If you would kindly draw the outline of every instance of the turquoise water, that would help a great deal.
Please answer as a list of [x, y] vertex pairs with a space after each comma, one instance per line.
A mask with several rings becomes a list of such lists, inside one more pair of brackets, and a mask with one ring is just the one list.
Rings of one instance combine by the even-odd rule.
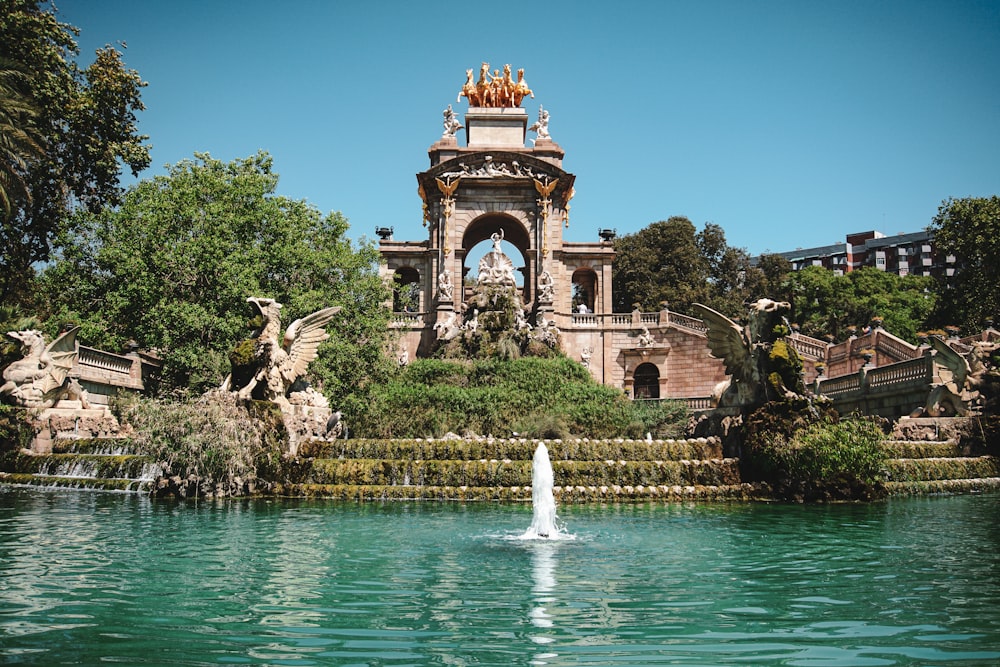
[[573, 506], [560, 508], [560, 516], [575, 539], [556, 542], [517, 540], [531, 522], [530, 506], [435, 503], [232, 502], [179, 504], [113, 494], [6, 489], [0, 489], [0, 661], [6, 664], [303, 665], [796, 665], [809, 667], [887, 665], [1000, 665], [1000, 495], [898, 499], [875, 505], [800, 506], [732, 504]]

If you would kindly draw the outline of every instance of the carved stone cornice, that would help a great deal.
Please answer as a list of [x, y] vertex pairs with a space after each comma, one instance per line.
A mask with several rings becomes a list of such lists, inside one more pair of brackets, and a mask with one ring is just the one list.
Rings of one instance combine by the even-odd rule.
[[424, 193], [438, 191], [437, 179], [452, 182], [461, 179], [458, 193], [467, 188], [496, 184], [508, 187], [522, 187], [535, 198], [535, 181], [546, 183], [559, 181], [549, 196], [553, 205], [563, 210], [572, 196], [575, 176], [546, 160], [533, 156], [529, 152], [497, 151], [475, 151], [461, 154], [436, 165], [426, 171], [417, 174], [418, 184]]

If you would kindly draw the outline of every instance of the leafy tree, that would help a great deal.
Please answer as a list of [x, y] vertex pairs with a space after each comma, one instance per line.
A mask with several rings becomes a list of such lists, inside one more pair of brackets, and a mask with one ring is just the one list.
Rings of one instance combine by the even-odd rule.
[[723, 228], [707, 222], [701, 232], [685, 217], [673, 217], [668, 220], [654, 223], [634, 234], [623, 236], [616, 241], [616, 257], [613, 269], [614, 305], [616, 312], [630, 311], [637, 302], [641, 310], [657, 310], [665, 300], [676, 311], [685, 312], [692, 302], [700, 302], [732, 317], [742, 317], [746, 310], [746, 303], [764, 297], [783, 299], [783, 282], [792, 265], [778, 255], [765, 255], [756, 267], [751, 265], [751, 259], [746, 250], [728, 245]]
[[790, 301], [786, 279], [793, 269], [790, 261], [780, 255], [766, 253], [759, 256], [756, 267], [747, 272], [746, 288], [749, 294], [773, 299], [779, 301]]
[[937, 252], [944, 255], [955, 255], [957, 270], [954, 277], [942, 277], [939, 286], [940, 297], [935, 315], [938, 324], [955, 324], [971, 330], [979, 330], [987, 319], [995, 318], [1000, 312], [1000, 197], [994, 197], [950, 199], [943, 202], [930, 228], [933, 233]]
[[712, 223], [706, 223], [704, 229], [696, 235], [696, 243], [709, 270], [708, 284], [709, 290], [704, 303], [717, 311], [735, 316], [742, 316], [745, 312], [746, 301], [768, 296], [773, 298], [773, 295], [758, 291], [763, 287], [764, 279], [763, 273], [751, 266], [750, 255], [743, 249], [729, 246], [721, 227]]
[[667, 220], [653, 223], [638, 232], [620, 237], [615, 242], [616, 256], [612, 276], [615, 312], [629, 312], [637, 305], [643, 311], [659, 310], [663, 301], [669, 302], [671, 309], [683, 312], [692, 302], [704, 302], [709, 292], [710, 267], [699, 247], [694, 224], [688, 218], [675, 216]]
[[32, 122], [39, 112], [23, 92], [25, 77], [17, 64], [0, 64], [0, 205], [4, 219], [10, 217], [18, 201], [30, 202], [30, 194], [26, 178], [28, 161], [40, 158], [44, 151]]
[[[7, 107], [16, 99], [22, 111], [8, 110], [2, 137], [4, 188], [10, 209], [0, 224], [0, 304], [28, 297], [17, 289], [32, 275], [32, 265], [49, 258], [51, 238], [59, 221], [72, 209], [80, 206], [94, 213], [121, 200], [120, 175], [126, 165], [134, 175], [149, 165], [150, 157], [146, 137], [138, 134], [135, 113], [144, 109], [139, 93], [145, 84], [134, 70], [126, 69], [120, 52], [111, 46], [98, 50], [94, 62], [84, 69], [77, 64], [78, 48], [74, 39], [78, 29], [58, 21], [53, 4], [35, 0], [0, 0], [0, 61], [19, 73], [18, 98], [5, 94]], [[33, 149], [32, 142], [45, 148], [43, 155]]]
[[249, 334], [247, 324], [252, 315], [247, 296], [269, 296], [284, 304], [281, 316], [286, 327], [295, 319], [325, 306], [339, 305], [344, 308], [328, 328], [332, 338], [321, 347], [316, 373], [330, 396], [338, 397], [363, 387], [372, 374], [388, 367], [384, 352], [388, 313], [384, 305], [388, 294], [377, 274], [377, 250], [369, 243], [355, 248], [345, 236], [349, 224], [339, 212], [323, 215], [311, 204], [273, 195], [278, 179], [266, 152], [225, 164], [203, 153], [169, 168], [169, 174], [140, 182], [128, 191], [120, 208], [97, 213], [81, 210], [72, 216], [61, 237], [62, 252], [42, 277], [55, 321], [75, 321], [83, 326], [82, 339], [108, 349], [119, 349], [131, 338], [143, 347], [158, 350], [163, 359], [165, 389], [188, 388], [199, 391], [220, 383], [229, 369], [228, 353]]
[[826, 268], [813, 266], [788, 274], [786, 289], [793, 306], [793, 321], [799, 325], [803, 333], [817, 337], [829, 334], [840, 340], [846, 339], [850, 326], [860, 328], [866, 325], [876, 316], [882, 317], [885, 330], [915, 343], [917, 333], [926, 323], [934, 306], [933, 279], [921, 276], [902, 276], [868, 267], [843, 275], [837, 275]]

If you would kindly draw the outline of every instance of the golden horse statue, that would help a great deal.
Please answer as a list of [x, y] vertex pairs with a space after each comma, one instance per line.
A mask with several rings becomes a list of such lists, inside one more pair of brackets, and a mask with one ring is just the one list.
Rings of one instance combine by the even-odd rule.
[[476, 85], [473, 81], [473, 69], [466, 69], [467, 79], [456, 99], [456, 103], [460, 101], [462, 96], [464, 96], [468, 99], [470, 106], [481, 106], [479, 94]]
[[519, 107], [525, 96], [534, 97], [533, 92], [524, 81], [524, 69], [517, 69], [517, 80], [512, 79], [512, 69], [510, 64], [505, 64], [502, 76], [499, 70], [495, 70], [490, 74], [489, 63], [483, 62], [480, 68], [480, 74], [477, 82], [473, 84], [473, 69], [466, 69], [466, 81], [463, 85], [455, 101], [460, 101], [463, 96], [467, 98], [471, 107], [514, 108]]
[[528, 86], [524, 80], [524, 69], [522, 68], [517, 70], [517, 80], [513, 87], [512, 99], [514, 107], [520, 107], [521, 102], [525, 96], [529, 96], [533, 99], [534, 95], [532, 90]]

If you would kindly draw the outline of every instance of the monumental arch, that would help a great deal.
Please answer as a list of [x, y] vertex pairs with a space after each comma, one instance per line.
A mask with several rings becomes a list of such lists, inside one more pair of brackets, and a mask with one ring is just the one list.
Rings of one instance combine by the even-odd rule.
[[[603, 231], [595, 243], [564, 242], [562, 233], [569, 225], [576, 176], [563, 168], [564, 151], [549, 133], [549, 111], [540, 105], [537, 119], [532, 124], [520, 101], [530, 93], [520, 71], [515, 83], [508, 66], [491, 76], [484, 62], [477, 84], [470, 69], [460, 95], [470, 103], [462, 121], [450, 105], [444, 111], [444, 133], [429, 147], [429, 169], [416, 175], [427, 238], [422, 241], [395, 241], [389, 229], [379, 229], [382, 276], [395, 287], [393, 326], [401, 330], [399, 361], [430, 355], [445, 323], [461, 322], [469, 295], [470, 251], [481, 242], [499, 237], [516, 250], [509, 255], [516, 269], [522, 298], [534, 321], [542, 317], [557, 324], [565, 353], [584, 364], [599, 382], [622, 389], [635, 398], [686, 398], [693, 407], [705, 407], [715, 385], [726, 378], [722, 362], [710, 356], [702, 321], [670, 312], [665, 303], [659, 312], [612, 313], [611, 271], [614, 258], [613, 235]], [[459, 142], [458, 133], [465, 133], [465, 144]]]

